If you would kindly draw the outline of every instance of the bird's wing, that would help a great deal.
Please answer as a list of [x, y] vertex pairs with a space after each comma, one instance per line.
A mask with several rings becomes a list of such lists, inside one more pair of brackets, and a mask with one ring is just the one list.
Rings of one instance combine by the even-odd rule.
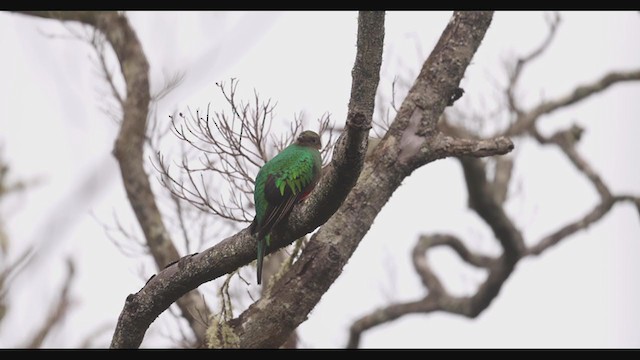
[[289, 187], [287, 187], [282, 195], [276, 186], [275, 175], [269, 175], [265, 185], [265, 195], [268, 200], [268, 204], [264, 219], [260, 227], [259, 232], [260, 238], [271, 232], [271, 231], [292, 209], [298, 200], [298, 196], [295, 195]]
[[[259, 230], [261, 234], [266, 235], [289, 214], [293, 207], [302, 197], [314, 178], [313, 174], [314, 170], [312, 160], [306, 158], [302, 158], [294, 163], [292, 168], [285, 172], [271, 174], [267, 177], [264, 190], [268, 205], [262, 225]], [[290, 170], [295, 168], [297, 171]]]

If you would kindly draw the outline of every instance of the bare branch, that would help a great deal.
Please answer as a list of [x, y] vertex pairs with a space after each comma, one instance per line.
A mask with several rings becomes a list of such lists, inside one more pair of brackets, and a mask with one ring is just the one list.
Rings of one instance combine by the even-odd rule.
[[611, 200], [597, 204], [590, 212], [579, 219], [564, 226], [553, 233], [545, 237], [536, 244], [527, 250], [527, 254], [534, 255], [539, 255], [545, 250], [555, 245], [568, 236], [586, 228], [599, 220], [612, 208], [614, 201]]
[[556, 144], [565, 153], [576, 169], [585, 175], [594, 186], [603, 201], [610, 199], [612, 195], [600, 177], [582, 156], [576, 150], [575, 145], [580, 139], [584, 129], [574, 124], [570, 129], [558, 132], [549, 139], [542, 137], [537, 131], [535, 127], [532, 127], [531, 132], [538, 141], [542, 144]]
[[426, 237], [422, 237], [415, 246], [412, 253], [412, 258], [415, 270], [420, 277], [423, 284], [433, 296], [441, 296], [446, 294], [446, 290], [437, 276], [432, 272], [427, 260], [426, 251], [432, 245], [430, 242], [430, 238]]
[[537, 131], [534, 124], [530, 130], [534, 137], [542, 144], [555, 144], [565, 153], [574, 166], [591, 182], [598, 193], [600, 197], [600, 203], [596, 204], [593, 209], [582, 217], [561, 227], [561, 228], [540, 240], [537, 244], [527, 249], [527, 255], [538, 255], [567, 237], [581, 230], [585, 229], [602, 218], [613, 206], [617, 201], [629, 201], [634, 202], [637, 207], [639, 198], [631, 196], [613, 196], [608, 187], [601, 178], [583, 157], [576, 150], [575, 145], [581, 136], [583, 129], [575, 125], [568, 129], [557, 133], [548, 139], [540, 135]]
[[[477, 316], [488, 307], [498, 294], [524, 252], [524, 239], [498, 202], [493, 192], [494, 188], [486, 179], [485, 167], [480, 159], [464, 157], [459, 159], [463, 167], [469, 195], [469, 206], [473, 209], [489, 224], [504, 250], [500, 257], [496, 258], [474, 253], [467, 249], [461, 241], [452, 235], [439, 235], [421, 236], [415, 246], [412, 255], [414, 266], [424, 285], [429, 291], [427, 296], [421, 300], [394, 304], [378, 309], [354, 322], [351, 328], [347, 347], [358, 347], [362, 332], [380, 324], [397, 319], [402, 316], [415, 313], [429, 313], [435, 311], [443, 311], [457, 314], [472, 318]], [[448, 294], [438, 278], [429, 266], [426, 255], [427, 250], [440, 245], [447, 245], [459, 255], [461, 259], [474, 266], [489, 270], [488, 276], [472, 297], [455, 297]]]
[[[232, 222], [247, 223], [252, 220], [254, 178], [261, 166], [272, 157], [275, 149], [281, 150], [290, 144], [297, 135], [304, 127], [308, 128], [301, 116], [296, 116], [291, 126], [291, 131], [278, 138], [273, 134], [267, 136], [268, 129], [272, 126], [275, 105], [270, 98], [263, 102], [255, 89], [252, 101], [245, 102], [236, 96], [238, 81], [232, 78], [229, 86], [222, 83], [217, 84], [226, 101], [224, 110], [211, 111], [209, 106], [205, 115], [198, 110], [172, 118], [172, 129], [174, 133], [189, 150], [183, 150], [181, 163], [177, 165], [178, 174], [170, 168], [170, 163], [158, 151], [152, 164], [160, 174], [160, 182], [172, 195], [193, 205], [202, 211]], [[327, 145], [322, 150], [323, 159], [328, 160], [334, 142], [333, 136], [329, 131], [332, 119], [326, 114], [318, 120], [318, 133], [326, 139], [322, 142]], [[195, 157], [188, 151], [193, 150]]]
[[525, 244], [522, 234], [515, 226], [503, 208], [496, 200], [494, 193], [494, 187], [487, 181], [485, 166], [480, 159], [476, 159], [465, 157], [459, 159], [462, 166], [469, 195], [469, 207], [475, 211], [491, 228], [502, 246], [504, 250], [504, 255], [514, 261], [524, 252]]
[[543, 42], [529, 54], [518, 59], [509, 75], [509, 82], [506, 91], [505, 91], [510, 110], [519, 115], [522, 114], [522, 110], [517, 103], [515, 93], [521, 73], [526, 66], [545, 52], [548, 48], [555, 36], [561, 20], [560, 16], [556, 11], [548, 21], [549, 31]]
[[[437, 311], [446, 311], [470, 317], [474, 317], [487, 307], [500, 289], [501, 281], [496, 279], [507, 279], [511, 267], [505, 267], [505, 258], [495, 258], [471, 252], [458, 238], [448, 235], [435, 234], [428, 236], [422, 235], [414, 247], [412, 254], [414, 266], [423, 283], [428, 290], [428, 294], [420, 300], [392, 304], [379, 308], [355, 321], [350, 328], [349, 339], [347, 343], [347, 348], [358, 348], [362, 332], [374, 327], [397, 319], [406, 315], [419, 313], [425, 314]], [[447, 246], [454, 250], [463, 260], [475, 266], [488, 269], [490, 274], [486, 281], [480, 286], [476, 294], [472, 297], [454, 297], [447, 293], [444, 287], [429, 265], [427, 259], [427, 251], [434, 247], [442, 245]]]
[[530, 131], [537, 140], [542, 144], [554, 144], [558, 146], [569, 159], [576, 168], [579, 171], [591, 182], [598, 193], [601, 201], [592, 210], [576, 221], [567, 224], [551, 234], [545, 237], [532, 247], [527, 250], [527, 253], [531, 255], [538, 255], [568, 236], [580, 230], [586, 229], [587, 227], [601, 219], [613, 206], [616, 201], [626, 201], [634, 199], [626, 197], [614, 197], [606, 185], [601, 178], [582, 156], [576, 150], [575, 145], [580, 139], [583, 129], [575, 125], [568, 129], [557, 133], [548, 139], [539, 134], [534, 124]]
[[107, 64], [105, 50], [105, 42], [104, 35], [95, 28], [90, 43], [94, 49], [97, 55], [99, 64], [105, 79], [111, 91], [112, 96], [116, 99], [119, 105], [121, 110], [124, 109], [125, 103], [124, 97], [120, 93], [115, 84], [113, 72], [109, 68]]
[[20, 11], [21, 14], [44, 18], [47, 19], [53, 19], [63, 21], [76, 21], [93, 26], [98, 23], [99, 19], [99, 13], [90, 11]]
[[482, 140], [474, 140], [470, 139], [454, 138], [440, 134], [438, 134], [430, 144], [430, 150], [434, 152], [442, 152], [449, 156], [454, 156], [458, 157], [463, 156], [480, 157], [484, 157], [496, 155], [503, 155], [510, 152], [514, 147], [513, 142], [509, 139], [504, 137], [500, 137], [492, 139]]
[[439, 310], [439, 306], [434, 297], [427, 297], [421, 300], [412, 302], [404, 303], [391, 304], [378, 309], [363, 317], [354, 322], [350, 328], [350, 333], [347, 348], [358, 348], [360, 342], [361, 334], [367, 330], [374, 327], [397, 319], [405, 315], [413, 313], [428, 313]]
[[607, 89], [611, 86], [620, 82], [635, 81], [640, 80], [640, 70], [620, 72], [612, 72], [591, 83], [579, 86], [569, 93], [552, 100], [545, 101], [521, 116], [505, 131], [505, 135], [512, 136], [519, 135], [529, 130], [539, 117], [552, 112], [556, 110], [576, 103], [590, 96], [598, 93]]
[[493, 183], [492, 181], [493, 191], [494, 195], [498, 204], [504, 204], [507, 198], [508, 191], [509, 185], [511, 179], [513, 167], [513, 158], [509, 157], [500, 157], [495, 159], [495, 165]]
[[[627, 73], [629, 76], [608, 75], [595, 85], [576, 89], [571, 96], [552, 102], [543, 103], [530, 113], [520, 115], [520, 120], [529, 118], [530, 123], [522, 127], [517, 122], [508, 134], [520, 136], [520, 131], [528, 131], [540, 144], [555, 144], [565, 153], [576, 169], [590, 181], [600, 196], [601, 202], [581, 218], [567, 224], [544, 238], [534, 246], [526, 248], [522, 235], [507, 215], [502, 206], [506, 196], [507, 185], [511, 174], [512, 160], [496, 165], [494, 181], [488, 182], [486, 165], [480, 160], [467, 157], [459, 157], [463, 168], [469, 194], [469, 205], [492, 229], [504, 250], [502, 256], [495, 259], [471, 252], [455, 237], [448, 235], [421, 236], [414, 249], [413, 256], [416, 271], [429, 293], [423, 300], [389, 305], [379, 309], [353, 322], [347, 347], [358, 347], [362, 332], [376, 326], [408, 314], [442, 311], [473, 317], [481, 313], [497, 295], [516, 264], [523, 256], [538, 255], [567, 237], [586, 228], [599, 220], [619, 201], [627, 201], [636, 204], [640, 215], [640, 197], [625, 195], [613, 196], [598, 174], [578, 152], [575, 146], [584, 130], [575, 126], [547, 138], [537, 132], [536, 123], [540, 115], [571, 104], [605, 88], [617, 81], [633, 80], [638, 74]], [[430, 268], [426, 259], [426, 251], [438, 244], [447, 244], [464, 260], [473, 265], [487, 268], [490, 272], [487, 278], [472, 297], [453, 297], [446, 293], [444, 286]], [[443, 120], [439, 127], [444, 133], [472, 138], [476, 136]], [[519, 64], [523, 65], [540, 54], [548, 44], [556, 28], [552, 28], [552, 33], [543, 46]], [[512, 101], [511, 111], [518, 112]], [[512, 80], [517, 79], [517, 72]]]
[[414, 248], [414, 253], [419, 253], [424, 254], [430, 247], [444, 246], [448, 246], [458, 254], [462, 260], [478, 268], [488, 268], [494, 265], [497, 259], [492, 257], [471, 252], [460, 239], [452, 235], [444, 234], [435, 234], [427, 236], [423, 235], [419, 237], [418, 241]]
[[[77, 21], [94, 27], [102, 33], [115, 51], [126, 85], [126, 98], [123, 105], [123, 119], [113, 152], [120, 166], [122, 178], [129, 201], [141, 227], [158, 268], [162, 268], [180, 257], [168, 234], [157, 206], [144, 166], [143, 155], [150, 99], [148, 71], [149, 65], [141, 45], [135, 32], [124, 15], [116, 12], [85, 12], [46, 11], [44, 12], [24, 12], [24, 14], [65, 21]], [[200, 296], [194, 291], [177, 302], [193, 329], [198, 339], [203, 340], [205, 330], [197, 320], [189, 316], [190, 311], [199, 300]], [[112, 347], [122, 340], [114, 336]]]

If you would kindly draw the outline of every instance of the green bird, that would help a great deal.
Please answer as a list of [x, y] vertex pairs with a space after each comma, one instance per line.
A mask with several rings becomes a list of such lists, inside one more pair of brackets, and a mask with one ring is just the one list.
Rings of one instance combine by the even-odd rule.
[[251, 234], [257, 234], [257, 282], [261, 285], [263, 259], [267, 248], [270, 244], [270, 233], [276, 226], [288, 216], [295, 204], [305, 199], [316, 185], [321, 174], [322, 162], [320, 153], [321, 143], [319, 135], [312, 131], [303, 131], [294, 142], [261, 167], [255, 179], [254, 200], [256, 211], [256, 215], [250, 227]]

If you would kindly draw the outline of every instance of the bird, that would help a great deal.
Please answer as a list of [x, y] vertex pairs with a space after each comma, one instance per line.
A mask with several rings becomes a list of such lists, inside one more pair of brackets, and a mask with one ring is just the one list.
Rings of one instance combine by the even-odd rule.
[[295, 204], [304, 200], [311, 192], [319, 180], [322, 170], [322, 161], [320, 153], [321, 145], [320, 135], [313, 131], [307, 130], [300, 133], [294, 142], [288, 146], [261, 167], [255, 179], [254, 198], [256, 213], [250, 227], [251, 235], [257, 235], [257, 283], [261, 285], [263, 259], [266, 251], [270, 244], [270, 232], [288, 216]]

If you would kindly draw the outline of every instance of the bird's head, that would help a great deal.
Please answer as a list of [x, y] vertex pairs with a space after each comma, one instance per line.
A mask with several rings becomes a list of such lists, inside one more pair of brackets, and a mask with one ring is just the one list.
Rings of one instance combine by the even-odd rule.
[[302, 146], [306, 146], [315, 148], [319, 150], [321, 149], [321, 141], [320, 137], [316, 132], [307, 130], [302, 132], [296, 139], [296, 144]]

